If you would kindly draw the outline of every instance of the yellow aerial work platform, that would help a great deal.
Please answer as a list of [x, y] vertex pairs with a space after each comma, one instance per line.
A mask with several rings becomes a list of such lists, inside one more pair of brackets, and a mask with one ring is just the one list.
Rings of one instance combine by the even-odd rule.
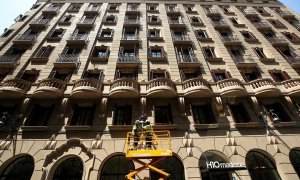
[[[133, 136], [132, 132], [127, 132], [126, 153], [126, 158], [138, 163], [142, 165], [142, 167], [136, 169], [127, 175], [126, 178], [129, 180], [134, 180], [133, 176], [147, 168], [148, 168], [162, 175], [161, 179], [165, 179], [169, 177], [169, 174], [153, 166], [154, 164], [159, 162], [168, 157], [173, 155], [171, 147], [171, 139], [169, 131], [154, 131], [150, 132], [140, 132], [137, 136]], [[140, 159], [148, 159], [151, 161], [148, 163], [146, 163]]]

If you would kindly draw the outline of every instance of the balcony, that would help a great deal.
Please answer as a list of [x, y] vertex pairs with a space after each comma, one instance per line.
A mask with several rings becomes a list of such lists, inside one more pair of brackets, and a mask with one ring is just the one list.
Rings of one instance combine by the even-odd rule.
[[31, 46], [35, 44], [37, 38], [37, 34], [32, 34], [34, 35], [19, 35], [13, 40], [13, 44], [18, 45], [27, 46]]
[[101, 33], [99, 33], [97, 37], [97, 40], [102, 41], [112, 41], [113, 39], [113, 33], [108, 34], [104, 34], [103, 32]]
[[300, 94], [300, 79], [288, 79], [290, 80], [282, 81], [281, 84], [282, 88], [284, 89], [287, 94], [287, 95], [292, 96], [299, 96]]
[[148, 58], [150, 61], [155, 62], [166, 61], [167, 59], [167, 53], [164, 51], [161, 52], [160, 50], [161, 53], [160, 54], [154, 53], [149, 52], [148, 54]]
[[248, 91], [251, 95], [252, 93], [255, 95], [259, 97], [274, 97], [282, 95], [279, 89], [274, 83], [271, 79], [267, 78], [262, 78], [260, 79], [254, 80], [248, 83], [249, 88]]
[[183, 20], [181, 19], [177, 20], [169, 19], [168, 21], [171, 28], [184, 28], [185, 26], [185, 24]]
[[183, 54], [177, 54], [177, 58], [178, 66], [183, 68], [184, 67], [199, 67], [200, 63], [195, 55]]
[[169, 8], [167, 7], [166, 9], [167, 15], [180, 15], [181, 13], [179, 8]]
[[44, 9], [43, 8], [42, 13], [44, 15], [57, 15], [59, 13], [60, 7], [48, 7]]
[[63, 92], [65, 91], [67, 83], [64, 81], [57, 79], [47, 79], [43, 80], [39, 83], [37, 88], [34, 92], [33, 97], [40, 98], [58, 98], [63, 96]]
[[277, 11], [278, 14], [284, 19], [296, 18], [294, 17], [296, 16], [292, 13], [287, 11]]
[[54, 67], [57, 68], [76, 68], [80, 63], [80, 61], [79, 54], [59, 54], [57, 59], [55, 63], [54, 61]]
[[226, 21], [222, 20], [218, 21], [211, 21], [212, 24], [215, 29], [228, 29], [230, 27]]
[[0, 65], [1, 69], [14, 69], [19, 63], [18, 59], [19, 60], [21, 56], [22, 55], [18, 54], [13, 55], [15, 54], [11, 55], [4, 55], [0, 56]]
[[95, 63], [96, 62], [107, 62], [109, 57], [109, 53], [110, 54], [108, 50], [106, 53], [98, 53], [95, 57], [95, 55], [89, 57], [89, 59], [90, 61]]
[[138, 45], [140, 42], [139, 36], [137, 35], [128, 35], [124, 34], [122, 37], [120, 42], [123, 44], [125, 44]]
[[100, 80], [87, 78], [88, 79], [81, 79], [76, 81], [70, 95], [72, 98], [85, 99], [96, 98], [100, 98], [102, 89], [102, 83]]
[[235, 63], [238, 68], [253, 68], [257, 66], [257, 64], [251, 56], [242, 56], [232, 55], [232, 57]]
[[266, 22], [252, 22], [252, 23], [257, 29], [258, 30], [268, 30], [272, 29], [270, 25]]
[[224, 45], [230, 45], [228, 46], [235, 45], [240, 45], [242, 44], [238, 37], [236, 36], [221, 36], [221, 39]]
[[31, 82], [20, 79], [16, 79], [16, 78], [14, 79], [10, 79], [3, 82], [1, 87], [0, 88], [0, 97], [5, 98], [21, 98], [25, 97], [26, 93], [30, 90], [31, 86]]
[[80, 19], [76, 24], [78, 28], [84, 28], [89, 29], [93, 28], [94, 24], [96, 18], [82, 18], [84, 19]]
[[290, 65], [294, 68], [300, 68], [300, 56], [286, 56], [285, 58]]
[[44, 29], [48, 27], [49, 25], [50, 19], [33, 19], [29, 24], [30, 28], [39, 29]]
[[139, 8], [135, 7], [127, 7], [126, 12], [126, 14], [140, 14]]
[[190, 79], [183, 82], [182, 85], [183, 92], [185, 97], [198, 97], [196, 98], [203, 97], [210, 97], [212, 96], [212, 92], [210, 87], [208, 83], [205, 79], [199, 78], [192, 78], [194, 79]]
[[211, 9], [205, 9], [205, 11], [206, 15], [210, 17], [217, 16], [221, 16], [220, 11], [218, 9], [214, 9], [210, 8]]
[[140, 64], [140, 63], [139, 59], [137, 55], [133, 56], [131, 56], [119, 55], [117, 62], [117, 66], [120, 67], [126, 67], [135, 68], [139, 66]]
[[136, 80], [128, 78], [120, 78], [122, 79], [118, 79], [113, 82], [110, 87], [110, 97], [117, 98], [135, 98], [139, 97], [139, 84]]
[[140, 25], [140, 20], [138, 19], [125, 19], [124, 23], [124, 27], [139, 27]]
[[148, 39], [152, 41], [162, 41], [163, 39], [163, 37], [159, 35], [154, 35], [148, 34]]
[[105, 18], [104, 16], [102, 23], [106, 25], [116, 25], [117, 23], [117, 17], [115, 16], [106, 16]]
[[89, 41], [88, 34], [72, 34], [72, 36], [71, 34], [67, 40], [67, 44], [78, 45], [83, 45], [83, 46], [87, 44]]
[[284, 38], [280, 37], [266, 37], [269, 42], [274, 46], [288, 46], [288, 43]]
[[258, 13], [257, 15], [256, 11], [247, 9], [243, 10], [242, 9], [242, 13], [246, 16], [244, 17], [258, 17]]
[[147, 93], [147, 97], [156, 97], [160, 98], [175, 97], [176, 95], [176, 91], [175, 86], [173, 81], [167, 78], [157, 78], [148, 82], [147, 86], [146, 87]]
[[192, 43], [192, 42], [189, 36], [187, 35], [174, 35], [172, 36], [174, 45], [191, 45]]
[[191, 25], [196, 26], [204, 26], [204, 24], [202, 20], [199, 18], [193, 17], [189, 19], [191, 20], [190, 21]]
[[236, 97], [245, 96], [246, 94], [246, 90], [243, 85], [241, 81], [237, 79], [233, 78], [229, 78], [231, 79], [226, 79], [216, 82], [215, 89], [216, 93], [218, 93], [222, 96], [227, 97], [232, 97], [232, 96]]
[[90, 6], [86, 8], [84, 12], [85, 15], [98, 15], [99, 14], [100, 6]]

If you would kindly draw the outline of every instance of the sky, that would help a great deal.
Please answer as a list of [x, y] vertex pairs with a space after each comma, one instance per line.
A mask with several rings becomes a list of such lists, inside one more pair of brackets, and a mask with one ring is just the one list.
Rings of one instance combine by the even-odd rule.
[[[35, 0], [0, 0], [0, 34], [2, 34], [3, 33], [5, 28], [9, 28], [14, 22], [14, 20], [19, 14], [23, 14], [30, 9], [32, 5], [37, 1]], [[281, 2], [294, 11], [300, 14], [300, 1], [298, 0], [280, 0]]]

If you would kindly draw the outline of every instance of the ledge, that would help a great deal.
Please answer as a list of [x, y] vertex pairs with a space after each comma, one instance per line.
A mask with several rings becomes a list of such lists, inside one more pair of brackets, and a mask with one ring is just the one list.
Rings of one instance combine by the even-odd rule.
[[287, 122], [283, 122], [273, 123], [273, 126], [278, 128], [285, 127], [296, 127], [296, 121], [291, 121]]
[[108, 126], [110, 132], [111, 131], [127, 131], [128, 132], [132, 130], [133, 125], [110, 125], [112, 126]]
[[48, 127], [46, 126], [21, 126], [21, 129], [24, 131], [44, 131], [48, 129]]
[[156, 130], [172, 130], [177, 129], [178, 125], [179, 124], [162, 124], [158, 125], [153, 125], [153, 129]]
[[194, 124], [194, 128], [199, 130], [210, 129], [218, 129], [219, 128], [219, 124], [215, 123], [213, 124]]
[[249, 122], [245, 123], [235, 123], [235, 127], [238, 128], [255, 128], [260, 127], [260, 126], [259, 122]]
[[79, 130], [77, 131], [83, 130], [87, 130], [91, 129], [91, 126], [89, 125], [82, 125], [74, 126], [66, 125], [65, 128], [67, 130], [71, 130], [72, 132], [72, 130], [76, 131]]

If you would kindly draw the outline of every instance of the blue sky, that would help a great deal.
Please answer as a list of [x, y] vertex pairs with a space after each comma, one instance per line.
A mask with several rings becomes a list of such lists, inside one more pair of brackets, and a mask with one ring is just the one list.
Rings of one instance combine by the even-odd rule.
[[[23, 14], [30, 9], [33, 3], [34, 4], [36, 0], [0, 0], [0, 33], [1, 35], [4, 30], [4, 28], [9, 28], [10, 25], [13, 24], [14, 20], [19, 14]], [[300, 1], [298, 0], [279, 0], [294, 11], [300, 14]]]

